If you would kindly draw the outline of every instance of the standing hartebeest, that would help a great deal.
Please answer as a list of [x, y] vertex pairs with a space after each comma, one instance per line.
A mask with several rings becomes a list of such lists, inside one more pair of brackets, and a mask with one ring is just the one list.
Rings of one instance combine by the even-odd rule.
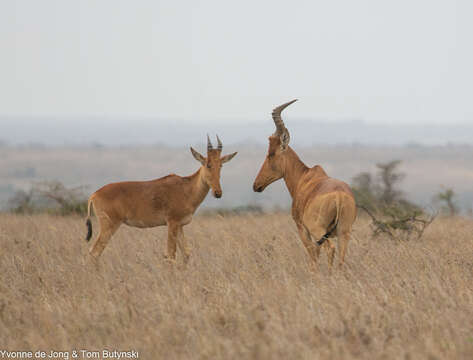
[[186, 263], [190, 257], [183, 232], [183, 226], [191, 222], [192, 216], [212, 187], [214, 197], [219, 198], [223, 195], [220, 184], [220, 173], [222, 164], [231, 160], [238, 153], [234, 153], [221, 157], [222, 144], [217, 135], [218, 148], [214, 149], [207, 135], [207, 157], [203, 156], [191, 147], [190, 149], [194, 158], [202, 164], [198, 171], [189, 176], [183, 177], [173, 174], [157, 179], [149, 181], [136, 181], [112, 183], [104, 186], [91, 195], [88, 201], [88, 213], [86, 222], [88, 230], [86, 240], [89, 241], [92, 235], [92, 225], [90, 219], [92, 205], [100, 224], [100, 232], [98, 238], [89, 250], [90, 254], [96, 258], [100, 256], [112, 236], [122, 223], [135, 227], [144, 228], [168, 225], [167, 258], [175, 260], [177, 242]]
[[[347, 184], [339, 180], [328, 177], [321, 166], [307, 167], [300, 159], [294, 150], [288, 146], [290, 138], [289, 133], [284, 124], [281, 117], [282, 110], [297, 100], [293, 100], [274, 109], [272, 113], [272, 117], [276, 126], [276, 132], [269, 137], [269, 147], [267, 156], [252, 186], [255, 192], [262, 192], [266, 186], [283, 177], [293, 200], [292, 209], [292, 216], [297, 226], [300, 237], [310, 256], [315, 263], [320, 253], [320, 246], [327, 240], [329, 264], [330, 269], [333, 263], [335, 248], [328, 238], [336, 234], [339, 239], [339, 247], [340, 267], [343, 263], [352, 226], [356, 216], [356, 206], [353, 194]], [[317, 241], [318, 247], [311, 241], [311, 235]]]

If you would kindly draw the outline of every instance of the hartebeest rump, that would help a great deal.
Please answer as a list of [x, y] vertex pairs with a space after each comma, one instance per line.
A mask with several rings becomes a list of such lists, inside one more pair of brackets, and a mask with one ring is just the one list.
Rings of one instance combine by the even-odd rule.
[[[332, 266], [336, 247], [327, 239], [336, 235], [339, 240], [339, 265], [343, 264], [347, 246], [349, 240], [352, 227], [356, 217], [356, 204], [350, 187], [342, 181], [328, 177], [322, 167], [318, 165], [311, 168], [307, 167], [300, 159], [294, 150], [288, 146], [290, 137], [281, 117], [282, 110], [297, 100], [293, 100], [278, 107], [273, 110], [272, 117], [276, 126], [276, 132], [269, 137], [269, 147], [267, 156], [252, 186], [255, 192], [262, 192], [269, 184], [283, 177], [293, 201], [292, 206], [292, 216], [297, 226], [299, 235], [311, 258], [316, 263], [320, 253], [320, 245], [325, 243], [328, 248], [329, 267]], [[317, 241], [318, 247], [312, 242], [311, 235]]]
[[211, 188], [215, 197], [219, 199], [222, 195], [220, 183], [220, 173], [222, 164], [231, 160], [238, 153], [234, 153], [221, 157], [222, 144], [217, 135], [218, 147], [214, 149], [207, 135], [207, 157], [203, 156], [191, 147], [190, 149], [194, 158], [203, 165], [192, 175], [183, 177], [173, 174], [157, 179], [149, 181], [132, 181], [113, 183], [104, 186], [91, 195], [88, 201], [88, 213], [86, 222], [88, 230], [86, 240], [89, 241], [92, 235], [92, 225], [90, 219], [92, 205], [100, 225], [100, 233], [89, 251], [92, 256], [96, 258], [100, 256], [112, 236], [122, 223], [133, 227], [146, 228], [167, 225], [168, 229], [167, 257], [173, 261], [176, 256], [176, 242], [178, 245], [186, 263], [189, 258], [189, 252], [183, 232], [183, 226], [191, 222], [193, 214], [204, 199]]

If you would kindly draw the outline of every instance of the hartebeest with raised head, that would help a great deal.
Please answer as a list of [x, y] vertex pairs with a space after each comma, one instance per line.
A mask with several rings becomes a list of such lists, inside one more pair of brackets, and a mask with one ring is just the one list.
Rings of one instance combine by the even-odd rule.
[[[288, 146], [290, 138], [289, 132], [286, 128], [281, 117], [282, 110], [297, 100], [293, 100], [278, 107], [273, 110], [272, 117], [276, 126], [276, 132], [269, 137], [269, 149], [265, 160], [252, 186], [255, 192], [262, 192], [269, 184], [283, 177], [293, 201], [292, 206], [292, 216], [297, 226], [300, 237], [310, 256], [315, 263], [320, 253], [320, 245], [325, 243], [328, 248], [329, 267], [333, 264], [335, 248], [328, 238], [336, 235], [339, 240], [339, 265], [343, 264], [347, 246], [352, 228], [356, 215], [356, 204], [350, 187], [342, 181], [328, 177], [322, 167], [318, 165], [311, 168], [307, 167], [300, 159], [294, 150]], [[312, 242], [311, 237], [316, 240], [317, 246]]]
[[192, 156], [203, 165], [194, 174], [184, 177], [173, 174], [157, 179], [149, 181], [135, 181], [112, 183], [104, 186], [91, 195], [88, 201], [88, 213], [86, 222], [88, 230], [86, 240], [89, 241], [92, 235], [92, 225], [90, 219], [92, 205], [100, 225], [100, 233], [89, 251], [92, 256], [96, 258], [100, 256], [112, 236], [122, 223], [133, 227], [146, 228], [167, 225], [168, 229], [167, 256], [170, 260], [175, 260], [177, 242], [186, 263], [189, 258], [189, 252], [183, 232], [183, 226], [191, 222], [192, 216], [211, 188], [215, 197], [219, 199], [222, 195], [220, 183], [220, 173], [222, 164], [231, 160], [237, 153], [221, 156], [222, 144], [217, 135], [218, 148], [214, 149], [207, 135], [207, 157], [203, 156], [191, 147]]

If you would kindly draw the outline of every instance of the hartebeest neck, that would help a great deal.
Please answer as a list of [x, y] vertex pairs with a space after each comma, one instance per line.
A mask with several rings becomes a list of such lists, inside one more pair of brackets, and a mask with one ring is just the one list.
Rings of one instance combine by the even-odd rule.
[[204, 180], [202, 173], [202, 167], [193, 174], [189, 176], [189, 184], [191, 188], [191, 196], [189, 200], [193, 207], [196, 208], [200, 205], [205, 198], [208, 193], [210, 188]]
[[290, 147], [288, 147], [285, 154], [284, 173], [283, 177], [287, 187], [290, 193], [292, 198], [295, 196], [299, 182], [301, 178], [307, 170], [308, 168], [300, 159], [294, 150]]

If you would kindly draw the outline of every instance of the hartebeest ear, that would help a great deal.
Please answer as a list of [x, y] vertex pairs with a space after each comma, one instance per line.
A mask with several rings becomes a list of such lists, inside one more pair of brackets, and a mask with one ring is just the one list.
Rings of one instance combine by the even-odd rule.
[[203, 156], [201, 154], [191, 147], [190, 148], [191, 152], [194, 158], [198, 161], [203, 165], [205, 165], [206, 161], [206, 158]]
[[286, 150], [290, 140], [290, 136], [288, 131], [286, 129], [280, 136], [281, 146], [281, 150], [284, 151]]
[[231, 160], [237, 153], [237, 152], [234, 153], [226, 155], [221, 158], [221, 162], [222, 164], [227, 162]]

